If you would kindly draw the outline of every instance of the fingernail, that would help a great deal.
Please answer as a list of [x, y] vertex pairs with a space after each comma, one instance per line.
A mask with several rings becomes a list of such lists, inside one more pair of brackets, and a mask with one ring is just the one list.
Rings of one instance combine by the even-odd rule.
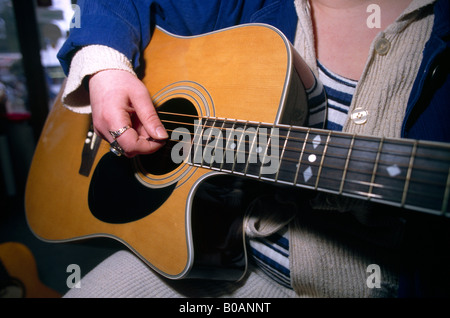
[[157, 137], [161, 139], [165, 139], [168, 138], [168, 135], [165, 129], [161, 126], [157, 127], [156, 131]]

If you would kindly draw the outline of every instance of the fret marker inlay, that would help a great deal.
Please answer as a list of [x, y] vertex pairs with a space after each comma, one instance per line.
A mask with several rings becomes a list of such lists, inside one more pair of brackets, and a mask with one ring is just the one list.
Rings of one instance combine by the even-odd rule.
[[308, 182], [308, 181], [313, 175], [313, 173], [311, 167], [308, 167], [303, 173], [304, 181], [307, 182]]
[[313, 144], [314, 149], [315, 149], [319, 146], [321, 142], [321, 138], [320, 135], [317, 135], [313, 140], [312, 144]]
[[387, 167], [386, 169], [388, 173], [391, 177], [394, 177], [400, 174], [401, 172], [400, 167], [399, 169], [398, 165], [394, 164], [394, 165]]

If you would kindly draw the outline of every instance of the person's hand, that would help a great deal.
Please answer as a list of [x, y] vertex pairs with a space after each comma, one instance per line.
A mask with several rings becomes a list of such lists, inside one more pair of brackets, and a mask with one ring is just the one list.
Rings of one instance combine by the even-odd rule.
[[93, 122], [95, 132], [110, 143], [115, 140], [109, 131], [116, 131], [124, 127], [130, 127], [123, 132], [116, 140], [124, 151], [124, 155], [128, 157], [132, 157], [139, 154], [149, 154], [161, 148], [168, 135], [158, 116], [147, 89], [143, 83], [133, 75], [125, 71], [119, 70], [106, 70], [95, 74], [89, 80], [89, 88]]

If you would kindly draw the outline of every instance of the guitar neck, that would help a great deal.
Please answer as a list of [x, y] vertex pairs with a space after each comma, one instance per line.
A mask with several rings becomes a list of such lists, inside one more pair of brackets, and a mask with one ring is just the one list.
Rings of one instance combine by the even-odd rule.
[[245, 121], [208, 118], [196, 123], [192, 141], [190, 145], [188, 162], [195, 166], [272, 182], [363, 199], [404, 208], [441, 215], [450, 216], [448, 203], [450, 190], [450, 148], [449, 144], [403, 139], [394, 139], [355, 135], [325, 130], [281, 125], [272, 125]]

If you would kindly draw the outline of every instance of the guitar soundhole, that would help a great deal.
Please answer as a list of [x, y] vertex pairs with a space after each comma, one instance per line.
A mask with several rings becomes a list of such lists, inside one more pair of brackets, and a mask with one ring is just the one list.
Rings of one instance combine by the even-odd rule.
[[[197, 118], [198, 114], [193, 104], [188, 100], [181, 98], [175, 98], [169, 100], [158, 107], [159, 116], [166, 129], [170, 137], [175, 130], [181, 131], [187, 129], [192, 137], [194, 133], [194, 122]], [[163, 175], [172, 171], [178, 167], [181, 163], [174, 163], [171, 156], [172, 154], [172, 149], [179, 141], [179, 139], [175, 140], [169, 139], [164, 146], [164, 147], [153, 154], [149, 155], [139, 156], [139, 158], [143, 171], [155, 175]], [[186, 153], [177, 154], [184, 158], [189, 154]]]
[[[125, 157], [118, 157], [109, 152], [104, 155], [100, 160], [93, 173], [89, 189], [88, 202], [91, 213], [100, 220], [109, 223], [119, 224], [136, 221], [154, 212], [169, 198], [176, 186], [176, 183], [154, 189], [150, 189], [139, 182], [135, 176], [135, 167], [132, 160]], [[192, 136], [194, 129], [194, 122], [197, 117], [197, 113], [193, 104], [187, 100], [180, 98], [174, 98], [158, 107], [159, 116], [170, 136], [175, 129], [186, 128]], [[168, 140], [163, 148], [150, 155], [143, 155], [138, 158], [142, 171], [156, 175], [162, 175], [176, 169], [181, 163], [175, 164], [171, 159], [171, 149], [178, 141]]]
[[100, 160], [93, 173], [89, 189], [88, 198], [88, 202], [91, 213], [97, 218], [104, 222], [118, 224], [136, 221], [150, 214], [158, 209], [171, 195], [175, 187], [176, 183], [163, 188], [155, 189], [150, 189], [141, 184], [134, 176], [135, 171], [131, 159], [124, 157], [118, 157], [108, 151]]

